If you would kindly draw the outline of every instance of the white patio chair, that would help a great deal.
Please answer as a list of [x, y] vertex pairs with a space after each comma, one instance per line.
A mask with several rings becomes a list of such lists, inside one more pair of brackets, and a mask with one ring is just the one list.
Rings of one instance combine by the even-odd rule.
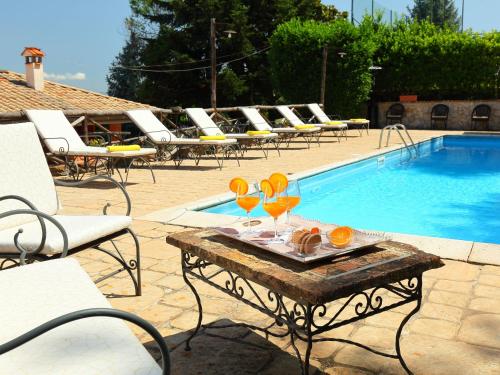
[[292, 138], [300, 136], [304, 139], [309, 147], [312, 139], [315, 138], [319, 143], [319, 137], [321, 130], [319, 127], [298, 130], [293, 127], [272, 127], [256, 108], [250, 107], [239, 107], [239, 109], [244, 115], [252, 126], [259, 131], [271, 131], [280, 135], [281, 139], [285, 142], [288, 148]]
[[274, 133], [252, 135], [245, 133], [224, 133], [206, 112], [203, 108], [187, 108], [186, 112], [195, 125], [207, 136], [225, 136], [230, 139], [236, 139], [244, 150], [254, 145], [261, 149], [263, 152], [265, 157], [267, 158], [270, 146], [274, 144], [278, 137], [278, 134]]
[[[286, 120], [288, 122], [294, 127], [298, 127], [306, 125], [289, 107], [284, 105], [276, 106], [275, 107]], [[321, 123], [313, 123], [315, 124], [310, 124], [318, 127], [322, 129], [322, 131], [328, 130], [332, 130], [340, 143], [340, 138], [338, 133], [339, 125], [332, 125]]]
[[[76, 259], [66, 258], [0, 271], [0, 289], [2, 293], [2, 303], [0, 303], [0, 314], [2, 321], [0, 332], [0, 373], [14, 375], [57, 375], [61, 374], [98, 375], [110, 374], [131, 375], [157, 375], [170, 373], [170, 365], [168, 349], [162, 336], [150, 323], [135, 315], [111, 308], [111, 306], [80, 266]], [[144, 329], [154, 340], [159, 347], [162, 358], [162, 370], [128, 327], [124, 321], [130, 322]]]
[[327, 129], [331, 129], [335, 131], [339, 131], [341, 135], [347, 139], [347, 131], [348, 127], [347, 124], [342, 121], [331, 120], [325, 112], [321, 108], [318, 103], [311, 103], [306, 105], [313, 116], [310, 121], [314, 118], [322, 124], [328, 126]]
[[[179, 167], [184, 159], [191, 157], [195, 160], [195, 164], [198, 165], [201, 157], [204, 155], [212, 155], [218, 164], [220, 169], [222, 169], [224, 158], [231, 153], [232, 149], [237, 142], [237, 139], [213, 140], [204, 140], [193, 138], [179, 138], [161, 123], [157, 117], [149, 110], [143, 109], [126, 111], [125, 113], [144, 134], [152, 144], [158, 148], [157, 156], [161, 159], [167, 160], [169, 159], [173, 160], [175, 165]], [[175, 146], [174, 150], [170, 150], [167, 146]]]
[[[147, 148], [136, 151], [109, 152], [106, 147], [93, 147], [85, 145], [71, 124], [67, 119], [62, 111], [56, 110], [24, 110], [29, 120], [35, 124], [37, 131], [50, 153], [56, 156], [64, 157], [68, 171], [72, 171], [72, 174], [77, 180], [84, 176], [79, 169], [78, 163], [75, 161], [75, 157], [84, 157], [87, 164], [89, 158], [95, 158], [95, 168], [97, 168], [99, 158], [105, 160], [108, 173], [112, 174], [116, 169], [122, 182], [127, 182], [130, 168], [134, 161], [140, 160], [145, 163], [149, 168], [151, 172], [154, 183], [155, 177], [148, 158], [156, 153], [156, 150], [152, 148]], [[118, 161], [126, 161], [125, 176], [124, 180], [117, 166]]]
[[[137, 295], [141, 295], [140, 248], [138, 239], [130, 227], [132, 220], [130, 216], [131, 201], [124, 187], [111, 177], [103, 175], [95, 176], [79, 182], [65, 182], [53, 180], [35, 128], [32, 123], [0, 125], [0, 147], [3, 155], [0, 159], [0, 169], [2, 176], [0, 183], [0, 270], [37, 261], [42, 261], [74, 254], [90, 248], [105, 253], [119, 264], [119, 268], [97, 279], [99, 282], [124, 271], [128, 273], [132, 280]], [[106, 214], [110, 206], [106, 205], [103, 210], [104, 215], [97, 216], [85, 215], [62, 215], [58, 213], [60, 207], [55, 185], [72, 186], [79, 186], [101, 179], [113, 183], [124, 195], [126, 202], [126, 214], [121, 216]], [[128, 259], [119, 251], [119, 244], [113, 240], [124, 235], [130, 235], [135, 245], [135, 256]], [[101, 246], [109, 241], [112, 250]]]

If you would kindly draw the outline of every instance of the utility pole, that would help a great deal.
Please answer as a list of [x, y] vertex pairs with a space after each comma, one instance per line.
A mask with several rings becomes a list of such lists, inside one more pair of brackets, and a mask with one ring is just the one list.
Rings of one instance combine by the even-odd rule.
[[216, 89], [216, 31], [216, 19], [211, 17], [210, 26], [210, 35], [211, 53], [210, 58], [211, 56], [211, 107], [215, 110], [217, 106]]
[[328, 51], [328, 45], [325, 45], [323, 48], [322, 62], [321, 83], [320, 99], [320, 103], [324, 106], [325, 102], [326, 80], [327, 67]]
[[354, 24], [354, 0], [351, 0], [351, 24]]
[[371, 3], [371, 15], [373, 21], [374, 13], [374, 0], [372, 0]]
[[464, 27], [464, 1], [466, 0], [462, 0], [462, 9], [461, 24], [461, 30], [463, 33]]
[[445, 23], [446, 7], [446, 0], [443, 0], [443, 11], [442, 26], [444, 29]]

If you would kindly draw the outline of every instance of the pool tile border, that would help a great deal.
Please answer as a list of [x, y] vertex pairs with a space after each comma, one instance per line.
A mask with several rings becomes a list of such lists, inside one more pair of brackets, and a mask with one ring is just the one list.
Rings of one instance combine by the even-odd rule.
[[[500, 245], [496, 244], [467, 241], [443, 238], [413, 235], [393, 232], [379, 232], [390, 236], [393, 240], [409, 243], [424, 251], [437, 255], [443, 258], [457, 260], [472, 263], [483, 264], [500, 265]], [[151, 221], [187, 227], [203, 228], [230, 224], [243, 219], [244, 217], [203, 212], [199, 210], [230, 201], [235, 195], [229, 192], [216, 195], [192, 202], [159, 210], [137, 218], [137, 220]], [[319, 167], [289, 175], [291, 179], [300, 179], [318, 174], [347, 165], [362, 161], [372, 157], [390, 153], [391, 152], [401, 150], [405, 147], [400, 145], [383, 148], [363, 155], [362, 156], [324, 165]], [[443, 137], [443, 136], [433, 136], [416, 143], [419, 144]], [[473, 134], [465, 132], [461, 134], [473, 135]]]

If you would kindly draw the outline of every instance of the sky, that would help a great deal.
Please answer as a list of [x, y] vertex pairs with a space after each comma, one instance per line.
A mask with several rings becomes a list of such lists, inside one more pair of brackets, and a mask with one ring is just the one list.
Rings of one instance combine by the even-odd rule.
[[[24, 63], [20, 54], [25, 46], [39, 47], [45, 52], [44, 69], [48, 79], [94, 91], [105, 93], [107, 89], [105, 78], [109, 67], [114, 58], [120, 51], [126, 40], [126, 34], [124, 23], [125, 18], [130, 15], [129, 0], [0, 0], [0, 68], [24, 73]], [[464, 27], [479, 31], [486, 31], [495, 28], [500, 30], [500, 0], [465, 0], [465, 8]], [[413, 3], [413, 0], [377, 0], [376, 4], [401, 13], [406, 12], [406, 6]], [[334, 4], [338, 9], [350, 11], [351, 0], [324, 0], [324, 4]], [[355, 14], [362, 14], [362, 8], [371, 8], [371, 0], [355, 0]], [[461, 7], [461, 0], [456, 0], [457, 6]]]

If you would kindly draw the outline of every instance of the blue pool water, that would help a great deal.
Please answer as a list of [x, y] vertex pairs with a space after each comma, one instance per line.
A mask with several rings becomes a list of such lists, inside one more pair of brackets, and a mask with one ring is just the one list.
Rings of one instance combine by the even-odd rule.
[[[500, 137], [462, 136], [446, 136], [418, 144], [420, 155], [417, 159], [407, 161], [408, 157], [400, 151], [386, 153], [384, 162], [374, 157], [300, 180], [302, 202], [293, 212], [299, 215], [327, 222], [351, 226], [361, 229], [387, 231], [500, 244]], [[233, 201], [204, 209], [207, 212], [235, 215], [243, 215], [242, 211]], [[253, 216], [266, 215], [260, 207], [252, 212]]]

